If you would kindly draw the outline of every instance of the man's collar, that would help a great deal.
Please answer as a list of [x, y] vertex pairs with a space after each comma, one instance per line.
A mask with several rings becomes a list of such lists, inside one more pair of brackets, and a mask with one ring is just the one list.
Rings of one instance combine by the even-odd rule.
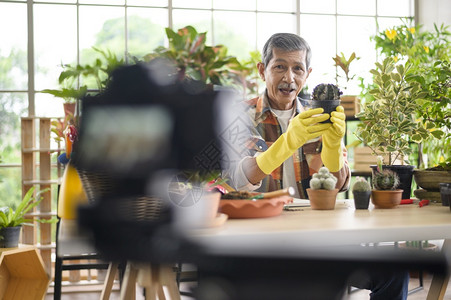
[[[272, 112], [268, 95], [267, 94], [267, 90], [265, 89], [264, 93], [259, 98], [257, 102], [257, 112], [255, 116], [255, 120], [257, 121], [265, 117], [266, 113], [270, 113]], [[298, 114], [302, 111], [302, 107], [298, 97], [297, 96], [295, 101], [296, 109], [296, 114]]]

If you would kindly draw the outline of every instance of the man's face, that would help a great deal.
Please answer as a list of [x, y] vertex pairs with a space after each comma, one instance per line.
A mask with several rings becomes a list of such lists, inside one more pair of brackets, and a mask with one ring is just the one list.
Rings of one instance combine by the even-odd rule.
[[305, 84], [306, 80], [311, 72], [311, 68], [307, 69], [306, 64], [306, 52], [301, 50], [287, 52], [277, 48], [273, 48], [273, 57], [266, 67], [261, 63], [258, 64], [259, 73], [262, 79], [266, 82], [266, 86], [271, 105], [274, 109], [284, 110], [291, 109], [295, 99]]

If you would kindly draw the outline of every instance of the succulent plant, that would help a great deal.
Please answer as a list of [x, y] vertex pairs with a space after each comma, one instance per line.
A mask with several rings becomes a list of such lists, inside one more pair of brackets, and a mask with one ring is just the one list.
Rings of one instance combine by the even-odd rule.
[[366, 179], [362, 177], [357, 177], [352, 189], [353, 192], [364, 192], [372, 190], [370, 185]]
[[333, 174], [331, 174], [327, 167], [321, 167], [317, 173], [313, 174], [312, 178], [310, 181], [310, 187], [313, 189], [319, 189], [334, 190], [336, 185], [337, 179]]
[[379, 171], [375, 171], [373, 174], [373, 182], [375, 189], [380, 190], [393, 190], [397, 188], [399, 186], [400, 182], [399, 177], [395, 172], [391, 170], [385, 169], [386, 170]]
[[340, 96], [344, 93], [339, 89], [337, 85], [331, 84], [327, 84], [323, 83], [318, 85], [313, 89], [312, 99], [315, 100], [340, 100]]

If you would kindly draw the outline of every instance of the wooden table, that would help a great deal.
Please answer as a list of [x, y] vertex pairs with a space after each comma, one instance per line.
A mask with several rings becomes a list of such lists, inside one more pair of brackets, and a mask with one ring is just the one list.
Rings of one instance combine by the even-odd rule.
[[[368, 248], [357, 245], [373, 243], [400, 241], [445, 240], [442, 250], [449, 259], [451, 255], [451, 214], [449, 207], [433, 204], [419, 208], [418, 204], [402, 205], [394, 209], [375, 209], [370, 203], [370, 210], [355, 210], [352, 200], [337, 200], [335, 210], [324, 211], [312, 210], [308, 207], [303, 208], [299, 211], [283, 211], [281, 215], [271, 218], [249, 219], [238, 219], [228, 220], [222, 227], [192, 232], [190, 238], [204, 247], [208, 253], [214, 254], [266, 255], [285, 257], [302, 257], [308, 259], [326, 259], [331, 257], [345, 259], [351, 259], [362, 252], [358, 249]], [[431, 285], [427, 299], [442, 299], [445, 293], [449, 276], [439, 277], [435, 276]], [[368, 255], [368, 260], [373, 256]]]

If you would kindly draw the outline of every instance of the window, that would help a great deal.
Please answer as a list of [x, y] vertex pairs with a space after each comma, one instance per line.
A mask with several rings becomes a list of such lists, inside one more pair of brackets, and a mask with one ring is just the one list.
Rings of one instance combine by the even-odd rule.
[[[63, 115], [62, 101], [39, 91], [58, 87], [57, 78], [61, 70], [60, 64], [88, 63], [96, 56], [92, 47], [110, 50], [123, 57], [127, 57], [125, 53], [139, 57], [166, 43], [164, 27], [176, 29], [192, 24], [199, 32], [207, 31], [207, 44], [223, 44], [228, 47], [230, 54], [242, 59], [247, 58], [250, 51], [261, 50], [268, 37], [275, 32], [287, 32], [298, 33], [308, 41], [313, 50], [312, 73], [308, 82], [310, 89], [320, 82], [335, 82], [336, 73], [332, 58], [337, 53], [343, 52], [347, 57], [354, 51], [361, 59], [354, 64], [351, 71], [365, 78], [369, 78], [368, 71], [377, 59], [375, 49], [369, 38], [376, 33], [378, 23], [381, 28], [401, 23], [399, 17], [413, 17], [413, 0], [324, 0], [320, 1], [300, 0], [248, 0], [244, 1], [200, 0], [191, 1], [173, 0], [49, 0], [43, 1], [23, 0], [0, 0], [0, 38], [2, 42], [0, 50], [0, 151], [1, 155], [0, 174], [4, 181], [0, 185], [0, 198], [13, 185], [19, 186], [21, 172], [16, 169], [10, 177], [7, 166], [20, 167], [20, 126], [18, 117], [30, 115], [55, 117]], [[28, 13], [32, 23], [28, 24]]]

